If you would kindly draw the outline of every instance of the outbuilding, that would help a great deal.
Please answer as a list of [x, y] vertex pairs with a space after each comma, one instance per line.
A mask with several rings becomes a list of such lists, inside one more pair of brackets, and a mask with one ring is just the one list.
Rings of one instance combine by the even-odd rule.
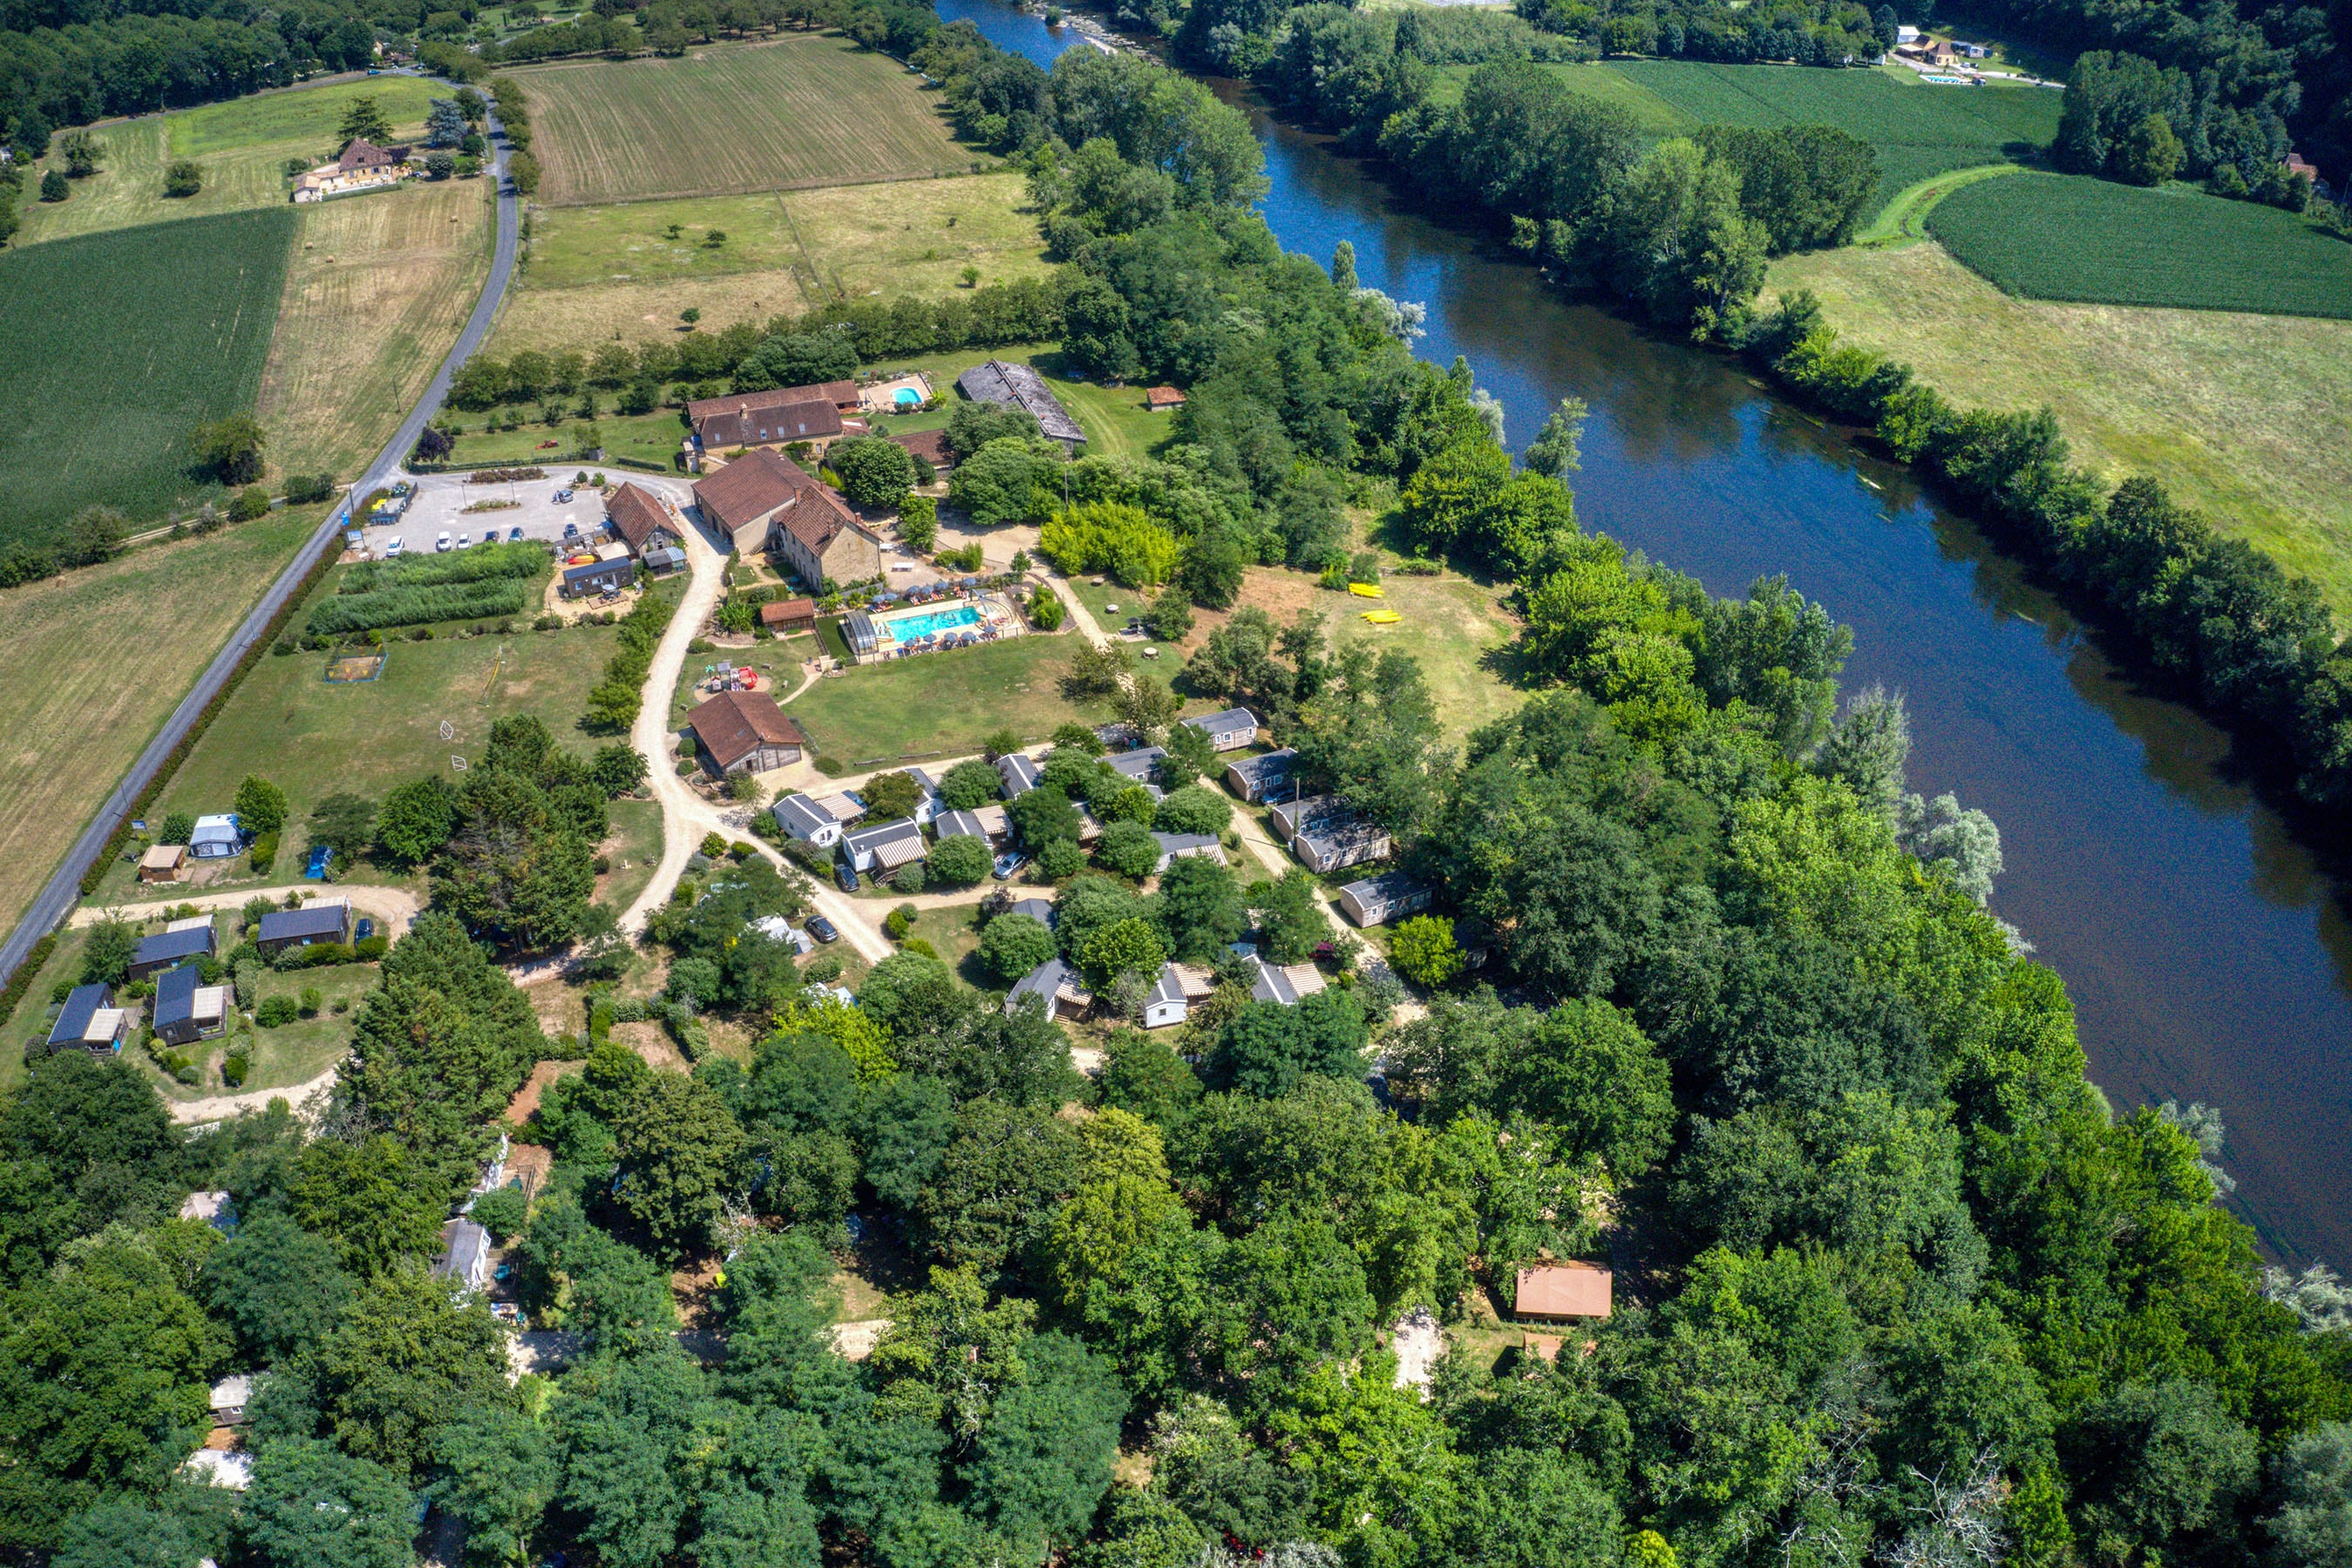
[[1082, 1019], [1092, 1007], [1093, 997], [1076, 970], [1058, 956], [1038, 967], [1011, 988], [1003, 1009], [1009, 1017], [1028, 998], [1034, 998], [1042, 1004], [1050, 1018]]
[[686, 727], [695, 737], [703, 768], [717, 776], [771, 771], [802, 759], [806, 739], [795, 722], [766, 695], [730, 690], [698, 705], [688, 716]]
[[1611, 1270], [1591, 1262], [1570, 1260], [1533, 1263], [1517, 1270], [1513, 1310], [1516, 1316], [1552, 1321], [1605, 1319], [1612, 1314], [1613, 1278]]
[[143, 937], [136, 946], [126, 972], [131, 980], [142, 979], [188, 960], [216, 956], [217, 948], [214, 925], [209, 917], [195, 917], [184, 922], [176, 922], [163, 932]]
[[565, 568], [562, 574], [559, 591], [562, 598], [574, 599], [618, 591], [632, 585], [635, 577], [636, 565], [625, 551], [607, 558]]
[[780, 636], [803, 632], [813, 632], [816, 628], [817, 611], [814, 599], [804, 598], [772, 601], [761, 606], [760, 616], [761, 624], [773, 634]]
[[842, 841], [843, 852], [854, 870], [881, 874], [922, 859], [927, 850], [920, 828], [910, 816], [844, 835]]
[[1274, 797], [1286, 789], [1297, 767], [1298, 755], [1295, 748], [1287, 747], [1239, 758], [1227, 765], [1223, 778], [1228, 789], [1244, 801], [1255, 804]]
[[231, 858], [244, 850], [245, 841], [236, 813], [199, 816], [190, 838], [189, 852], [194, 859]]
[[779, 799], [771, 809], [771, 814], [780, 829], [792, 838], [821, 849], [831, 847], [842, 839], [843, 824], [824, 803], [804, 793], [797, 791]]
[[173, 1046], [181, 1046], [224, 1032], [228, 1009], [228, 987], [202, 985], [197, 967], [191, 963], [163, 973], [157, 980], [150, 1022], [158, 1037]]
[[1210, 996], [1216, 986], [1213, 972], [1202, 967], [1164, 963], [1152, 991], [1147, 996], [1142, 1017], [1143, 1027], [1150, 1029], [1167, 1027], [1186, 1021], [1191, 1005]]
[[77, 1048], [100, 1055], [119, 1051], [129, 1031], [131, 1010], [116, 1006], [110, 988], [101, 983], [75, 987], [68, 994], [45, 1043], [51, 1053]]
[[1376, 822], [1351, 816], [1328, 818], [1295, 835], [1290, 847], [1311, 872], [1320, 874], [1388, 859], [1393, 852], [1390, 833]]
[[995, 766], [1003, 782], [1003, 793], [1009, 801], [1038, 786], [1042, 777], [1041, 770], [1034, 760], [1021, 753], [1011, 753], [998, 758]]
[[1221, 865], [1227, 863], [1218, 837], [1213, 834], [1179, 834], [1153, 832], [1160, 852], [1154, 873], [1163, 873], [1175, 859], [1192, 857], [1212, 859]]
[[189, 850], [185, 844], [159, 844], [149, 847], [142, 855], [139, 865], [139, 881], [151, 883], [177, 882], [184, 879]]

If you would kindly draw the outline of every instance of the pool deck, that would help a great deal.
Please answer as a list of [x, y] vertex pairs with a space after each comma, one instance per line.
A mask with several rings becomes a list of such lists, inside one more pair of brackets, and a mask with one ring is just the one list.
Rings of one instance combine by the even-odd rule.
[[[1023, 619], [1001, 592], [983, 591], [961, 599], [949, 600], [930, 605], [898, 606], [872, 617], [878, 639], [872, 652], [856, 656], [856, 664], [871, 664], [924, 653], [952, 651], [958, 638], [982, 631], [994, 632], [984, 641], [999, 641], [1026, 633]], [[939, 642], [926, 644], [899, 642], [895, 631], [898, 623], [960, 608], [971, 609], [978, 619], [969, 625], [937, 633]]]

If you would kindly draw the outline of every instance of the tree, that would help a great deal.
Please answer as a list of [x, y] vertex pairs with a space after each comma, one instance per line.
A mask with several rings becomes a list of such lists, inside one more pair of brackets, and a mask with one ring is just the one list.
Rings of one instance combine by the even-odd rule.
[[254, 1417], [265, 1432], [305, 1426], [296, 1436], [331, 1436], [344, 1452], [382, 1466], [397, 1477], [413, 1479], [435, 1460], [436, 1431], [461, 1410], [478, 1404], [513, 1407], [517, 1400], [508, 1382], [505, 1333], [480, 1298], [453, 1299], [446, 1283], [413, 1270], [381, 1276], [359, 1293], [339, 1323], [267, 1390], [268, 1409]]
[[1024, 440], [1007, 438], [992, 441], [959, 464], [950, 476], [949, 501], [982, 528], [1027, 520], [1043, 515], [1050, 504], [1045, 487], [1051, 482], [1055, 465]]
[[1580, 468], [1580, 438], [1589, 411], [1584, 399], [1564, 396], [1521, 455], [1528, 471], [1559, 479]]
[[304, 1146], [289, 1195], [289, 1213], [305, 1228], [329, 1239], [347, 1270], [365, 1277], [383, 1272], [403, 1259], [429, 1260], [439, 1250], [441, 1225], [449, 1197], [445, 1187], [428, 1178], [408, 1149], [394, 1138], [379, 1135], [356, 1142], [324, 1137]]
[[875, 821], [885, 821], [913, 815], [921, 802], [923, 790], [911, 775], [902, 769], [872, 776], [861, 789], [869, 817]]
[[436, 182], [446, 181], [454, 177], [457, 172], [458, 161], [457, 156], [446, 151], [436, 150], [426, 152], [424, 162], [428, 179]]
[[1330, 936], [1330, 926], [1313, 876], [1302, 869], [1294, 869], [1277, 881], [1255, 884], [1250, 894], [1257, 907], [1265, 958], [1278, 966], [1304, 962], [1313, 956], [1315, 948]]
[[375, 841], [377, 803], [352, 793], [339, 791], [320, 801], [310, 814], [310, 842], [315, 846], [331, 846], [339, 862], [346, 865]]
[[1056, 956], [1056, 946], [1052, 933], [1041, 923], [1027, 915], [1008, 913], [992, 918], [982, 934], [978, 950], [981, 960], [1008, 986]]
[[248, 773], [240, 784], [234, 798], [232, 808], [237, 817], [239, 830], [249, 836], [278, 832], [287, 820], [289, 808], [285, 793], [269, 780]]
[[1024, 441], [1037, 437], [1042, 433], [1036, 420], [1024, 410], [1011, 405], [973, 401], [955, 403], [943, 434], [946, 445], [960, 460], [968, 459], [992, 443], [1008, 438]]
[[2168, 120], [2162, 113], [2150, 112], [2133, 124], [2119, 141], [2110, 162], [2116, 177], [2127, 183], [2146, 186], [2158, 185], [2172, 178], [2184, 161], [2185, 152]]
[[994, 768], [984, 761], [968, 760], [950, 768], [939, 782], [942, 803], [951, 810], [971, 810], [997, 799], [1003, 782]]
[[391, 142], [394, 133], [392, 126], [373, 96], [362, 96], [352, 99], [346, 107], [340, 124], [339, 136], [341, 145], [346, 148], [354, 141], [365, 141], [380, 146]]
[[1111, 923], [1086, 937], [1077, 949], [1077, 961], [1091, 983], [1099, 988], [1121, 974], [1135, 974], [1149, 982], [1156, 977], [1167, 956], [1158, 932], [1146, 920], [1131, 917]]
[[262, 475], [265, 434], [258, 422], [249, 414], [238, 413], [197, 425], [191, 434], [190, 444], [194, 465], [227, 486], [244, 486], [258, 480]]
[[46, 203], [59, 203], [68, 199], [70, 193], [70, 186], [65, 174], [53, 167], [43, 173], [39, 186], [40, 199]]
[[976, 1511], [1010, 1540], [1066, 1549], [1084, 1537], [1097, 1505], [1108, 1489], [1128, 1397], [1112, 1368], [1076, 1339], [1057, 1332], [1035, 1335], [1020, 1349], [1026, 1377], [997, 1397], [965, 1469]]
[[856, 505], [876, 509], [895, 507], [912, 487], [916, 480], [913, 464], [906, 450], [896, 443], [879, 436], [861, 436], [838, 442], [827, 450], [825, 462], [838, 476], [843, 493]]
[[2129, 1383], [2083, 1414], [2074, 1438], [2073, 1472], [2083, 1483], [2082, 1512], [2096, 1535], [2109, 1531], [2167, 1558], [2194, 1556], [2190, 1544], [2226, 1524], [2231, 1510], [2255, 1487], [2260, 1469], [2256, 1435], [2230, 1416], [2210, 1385], [2172, 1377], [2159, 1383]]
[[329, 1241], [308, 1232], [284, 1215], [264, 1211], [242, 1221], [234, 1236], [206, 1260], [201, 1284], [205, 1301], [236, 1333], [240, 1358], [256, 1367], [285, 1364], [331, 1326], [352, 1293], [352, 1284]]
[[410, 1568], [413, 1496], [408, 1488], [381, 1466], [340, 1452], [327, 1442], [296, 1438], [270, 1443], [257, 1453], [240, 1533], [247, 1549], [269, 1568]]
[[2284, 1560], [2312, 1568], [2352, 1568], [2352, 1423], [2326, 1422], [2292, 1440], [2278, 1462], [2278, 1479], [2284, 1504], [2267, 1522], [2268, 1531]]
[[958, 1134], [924, 1185], [916, 1207], [917, 1234], [922, 1245], [941, 1265], [952, 1269], [973, 1268], [985, 1279], [1022, 1264], [1043, 1239], [1055, 1207], [1077, 1184], [1083, 1156], [1078, 1138], [1050, 1106], [1013, 1107], [990, 1098], [969, 1103], [960, 1114]]
[[1160, 852], [1158, 841], [1148, 825], [1131, 821], [1112, 821], [1096, 845], [1096, 862], [1107, 869], [1139, 881], [1148, 878], [1157, 866]]
[[207, 1556], [226, 1551], [226, 1513], [209, 1506], [210, 1497], [184, 1492], [160, 1506], [136, 1495], [119, 1495], [66, 1521], [56, 1555], [49, 1560], [62, 1568], [186, 1568]]
[[559, 1488], [560, 1471], [549, 1433], [532, 1417], [501, 1404], [466, 1406], [436, 1433], [435, 1451], [450, 1474], [443, 1506], [467, 1526], [469, 1545], [488, 1558], [509, 1563], [527, 1561], [530, 1539]]
[[1171, 588], [1159, 595], [1144, 616], [1146, 628], [1151, 636], [1164, 643], [1179, 642], [1190, 633], [1195, 622], [1192, 607], [1187, 597], [1180, 589]]
[[1425, 988], [1435, 989], [1448, 986], [1462, 973], [1465, 962], [1455, 941], [1451, 922], [1435, 916], [1418, 915], [1398, 924], [1391, 933], [1389, 946], [1389, 961], [1398, 972]]
[[81, 970], [81, 984], [121, 985], [142, 934], [139, 925], [128, 921], [106, 918], [91, 927], [83, 950]]
[[1402, 496], [1403, 526], [1417, 554], [1440, 556], [1451, 549], [1458, 538], [1471, 528], [1510, 476], [1509, 455], [1490, 440], [1473, 439], [1458, 442], [1423, 465], [1405, 486]]
[[509, 153], [508, 161], [508, 175], [518, 193], [527, 196], [535, 193], [541, 176], [541, 169], [534, 156], [527, 152], [517, 150]]
[[1845, 782], [1864, 808], [1891, 828], [1895, 824], [1902, 801], [1910, 742], [1906, 712], [1901, 694], [1889, 695], [1874, 682], [1854, 696], [1811, 760], [1813, 768], [1824, 777]]
[[926, 857], [929, 881], [948, 886], [965, 886], [979, 883], [988, 876], [993, 861], [986, 840], [964, 833], [940, 841]]
[[1024, 791], [1010, 802], [1006, 812], [1022, 843], [1034, 852], [1041, 851], [1045, 844], [1058, 840], [1077, 841], [1081, 825], [1076, 810], [1061, 789], [1046, 784]]
[[675, 1258], [703, 1245], [726, 1197], [742, 1184], [738, 1164], [744, 1145], [743, 1131], [709, 1087], [678, 1072], [654, 1073], [613, 1124], [618, 1163], [614, 1189], [614, 1201], [648, 1234], [657, 1250]]
[[1160, 879], [1158, 895], [1158, 920], [1174, 956], [1187, 963], [1208, 964], [1217, 960], [1247, 924], [1245, 903], [1239, 883], [1228, 867], [1204, 856], [1186, 856], [1172, 860]]
[[1899, 841], [1923, 862], [1948, 870], [1957, 886], [1981, 905], [1989, 901], [1995, 879], [2004, 867], [1998, 826], [1983, 811], [1962, 809], [1952, 793], [1944, 793], [1929, 803], [1915, 793], [1903, 796], [1894, 826]]
[[90, 177], [99, 171], [100, 146], [93, 133], [86, 128], [75, 128], [63, 133], [58, 140], [58, 154], [64, 164], [67, 174], [76, 179]]
[[435, 99], [430, 101], [426, 122], [426, 145], [438, 149], [454, 149], [462, 143], [469, 130], [468, 121], [460, 105], [454, 99]]
[[201, 190], [203, 182], [202, 165], [192, 160], [173, 160], [167, 167], [163, 187], [165, 197], [183, 198], [194, 195]]

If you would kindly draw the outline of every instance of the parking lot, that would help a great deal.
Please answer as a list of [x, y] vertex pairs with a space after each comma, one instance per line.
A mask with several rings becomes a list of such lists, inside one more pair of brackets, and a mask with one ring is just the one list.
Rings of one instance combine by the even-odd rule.
[[[492, 532], [502, 540], [519, 528], [524, 538], [558, 543], [568, 523], [585, 534], [602, 529], [604, 513], [601, 493], [585, 486], [577, 487], [570, 503], [557, 503], [555, 494], [571, 486], [572, 470], [551, 471], [550, 477], [535, 480], [467, 484], [465, 475], [424, 476], [417, 479], [406, 512], [392, 522], [366, 527], [363, 540], [372, 552], [383, 554], [392, 538], [402, 538], [404, 552], [431, 551], [440, 532], [449, 533], [454, 548], [461, 535], [472, 544]], [[467, 506], [485, 501], [515, 502], [515, 506], [472, 513], [465, 512]], [[608, 483], [619, 479], [607, 470]]]

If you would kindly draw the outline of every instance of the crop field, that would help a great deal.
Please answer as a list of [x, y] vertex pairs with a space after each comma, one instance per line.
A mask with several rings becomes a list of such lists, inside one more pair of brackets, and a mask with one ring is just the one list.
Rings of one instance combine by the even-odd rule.
[[0, 928], [11, 925], [95, 810], [272, 578], [320, 522], [322, 507], [284, 509], [204, 538], [139, 549], [113, 562], [0, 592]]
[[[101, 152], [98, 173], [72, 183], [69, 199], [54, 204], [24, 198], [18, 206], [23, 224], [13, 243], [22, 246], [105, 230], [288, 204], [283, 166], [289, 157], [315, 161], [334, 154], [336, 131], [344, 110], [354, 97], [373, 96], [400, 134], [421, 137], [427, 101], [440, 89], [408, 78], [388, 78], [268, 94], [95, 127]], [[204, 186], [194, 196], [170, 199], [162, 193], [166, 165], [178, 158], [194, 158], [204, 168]]]
[[1603, 68], [1646, 89], [1696, 124], [1717, 123], [1764, 128], [1798, 124], [1828, 124], [1872, 143], [1880, 154], [1882, 200], [1930, 176], [1954, 169], [2015, 159], [2045, 147], [2055, 135], [2062, 100], [2059, 92], [2021, 87], [1943, 88], [1901, 82], [1882, 72], [1774, 66], [1737, 66], [1675, 61], [1623, 61]]
[[2080, 463], [2117, 479], [2134, 472], [2152, 475], [2224, 532], [2259, 546], [2288, 570], [2313, 578], [2345, 624], [2352, 624], [2352, 322], [2325, 319], [2046, 302], [2005, 295], [1931, 243], [1888, 250], [1844, 249], [1782, 258], [1772, 265], [1765, 294], [1810, 287], [1844, 338], [1913, 365], [1922, 379], [1964, 404], [2004, 411], [2051, 405]]
[[511, 73], [528, 92], [542, 177], [539, 201], [555, 206], [919, 178], [970, 170], [972, 154], [956, 145], [917, 78], [892, 60], [837, 37], [808, 34], [762, 43], [701, 48], [680, 59], [652, 58], [534, 68]]
[[297, 214], [288, 206], [120, 231], [0, 253], [0, 308], [10, 327], [0, 338], [0, 543], [57, 538], [73, 510], [91, 503], [114, 507], [137, 520], [157, 517], [173, 500], [208, 488], [188, 472], [191, 430], [201, 422], [252, 407], [278, 310]]
[[2045, 299], [2352, 319], [2352, 246], [2320, 235], [2294, 215], [2254, 204], [2210, 196], [2185, 185], [2147, 190], [2084, 176], [2036, 174], [1972, 185], [1947, 196], [1927, 216], [1927, 229], [1960, 261], [2010, 294]]
[[488, 181], [448, 181], [304, 206], [288, 269], [283, 301], [260, 381], [258, 402], [271, 467], [277, 472], [323, 472], [350, 480], [391, 436], [463, 327], [487, 272], [494, 231]]

